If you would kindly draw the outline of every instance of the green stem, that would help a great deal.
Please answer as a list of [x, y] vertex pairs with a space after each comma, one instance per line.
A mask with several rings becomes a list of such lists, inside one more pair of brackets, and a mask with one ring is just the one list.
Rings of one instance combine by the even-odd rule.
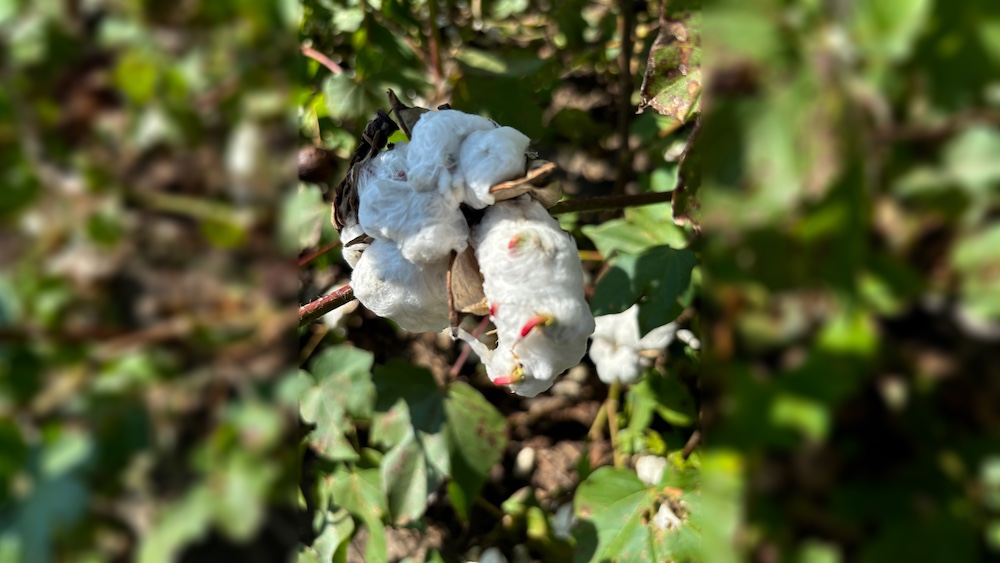
[[608, 424], [613, 454], [613, 462], [615, 467], [619, 468], [623, 467], [623, 461], [622, 456], [619, 450], [620, 445], [618, 440], [619, 426], [618, 427], [617, 413], [621, 391], [621, 382], [615, 381], [610, 386], [608, 399], [606, 400]]

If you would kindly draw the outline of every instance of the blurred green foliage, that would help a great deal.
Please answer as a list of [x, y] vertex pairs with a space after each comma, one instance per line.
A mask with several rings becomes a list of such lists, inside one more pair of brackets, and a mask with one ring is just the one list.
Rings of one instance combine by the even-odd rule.
[[703, 304], [710, 350], [703, 361], [707, 399], [703, 413], [711, 447], [741, 459], [746, 505], [738, 551], [756, 560], [887, 561], [996, 561], [1000, 548], [991, 534], [999, 513], [982, 495], [983, 473], [1000, 450], [998, 325], [997, 296], [1000, 250], [986, 242], [995, 234], [1000, 188], [994, 145], [1000, 129], [997, 34], [1000, 5], [990, 1], [718, 2], [705, 15], [706, 54], [714, 79], [699, 145], [705, 163], [700, 191], [703, 207], [705, 288]]
[[[0, 382], [0, 558], [4, 562], [115, 561], [285, 560], [294, 551], [296, 472], [297, 407], [288, 310], [295, 303], [294, 273], [270, 235], [282, 186], [290, 187], [294, 145], [288, 71], [296, 56], [294, 34], [299, 9], [295, 2], [80, 2], [4, 0], [0, 5]], [[293, 283], [275, 283], [284, 268]]]

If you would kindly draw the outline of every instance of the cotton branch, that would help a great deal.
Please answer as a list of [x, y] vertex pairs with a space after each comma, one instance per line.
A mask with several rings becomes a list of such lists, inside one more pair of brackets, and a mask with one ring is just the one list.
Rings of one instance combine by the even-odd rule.
[[550, 214], [555, 215], [573, 212], [595, 211], [619, 209], [630, 207], [635, 207], [670, 202], [672, 197], [672, 192], [655, 192], [635, 195], [610, 196], [564, 201], [557, 204], [549, 209]]
[[343, 70], [341, 66], [325, 55], [309, 46], [303, 45], [301, 48], [301, 52], [306, 56], [315, 60], [330, 70], [333, 74], [339, 74], [343, 72]]
[[298, 325], [303, 326], [339, 307], [348, 303], [354, 299], [353, 289], [348, 285], [313, 301], [299, 308], [299, 320]]

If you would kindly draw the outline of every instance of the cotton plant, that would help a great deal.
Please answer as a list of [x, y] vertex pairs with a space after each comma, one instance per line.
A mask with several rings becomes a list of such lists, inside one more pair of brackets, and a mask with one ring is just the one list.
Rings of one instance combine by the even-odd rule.
[[589, 357], [595, 364], [599, 378], [607, 384], [618, 383], [627, 385], [635, 382], [645, 368], [652, 364], [652, 357], [668, 346], [678, 332], [676, 323], [672, 322], [654, 329], [640, 339], [638, 319], [638, 305], [636, 304], [620, 313], [596, 316], [596, 327], [591, 337], [592, 341], [589, 353]]
[[[552, 387], [555, 377], [579, 363], [596, 325], [583, 293], [583, 274], [575, 241], [546, 210], [559, 200], [558, 185], [546, 182], [555, 165], [538, 160], [528, 151], [529, 139], [521, 132], [479, 116], [447, 108], [436, 111], [405, 107], [390, 91], [390, 101], [400, 125], [381, 112], [367, 127], [344, 182], [338, 187], [332, 217], [344, 244], [344, 258], [353, 269], [351, 284], [360, 303], [377, 315], [391, 319], [409, 332], [439, 331], [451, 325], [454, 336], [466, 340], [484, 363], [490, 380], [524, 396], [534, 396]], [[493, 348], [457, 327], [458, 313], [488, 315], [496, 327], [497, 344]], [[409, 139], [383, 148], [392, 132], [400, 126]]]

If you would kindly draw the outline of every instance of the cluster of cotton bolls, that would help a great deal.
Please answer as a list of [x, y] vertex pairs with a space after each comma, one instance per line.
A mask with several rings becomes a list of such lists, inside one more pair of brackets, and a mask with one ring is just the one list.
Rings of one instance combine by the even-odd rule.
[[651, 357], [668, 346], [678, 332], [676, 323], [670, 323], [654, 329], [641, 338], [639, 334], [638, 315], [638, 305], [633, 305], [622, 313], [596, 316], [596, 328], [593, 334], [589, 356], [594, 363], [600, 379], [607, 384], [618, 382], [625, 384], [634, 383], [639, 377], [643, 369], [651, 364]]
[[[482, 290], [498, 334], [498, 346], [492, 350], [464, 331], [459, 331], [485, 363], [490, 379], [522, 395], [533, 396], [551, 387], [554, 377], [578, 363], [585, 352], [587, 339], [594, 329], [594, 320], [584, 299], [582, 271], [575, 243], [539, 202], [526, 195], [498, 202], [490, 187], [526, 175], [528, 137], [511, 127], [502, 127], [488, 119], [454, 110], [425, 112], [413, 126], [410, 142], [401, 142], [371, 158], [358, 170], [355, 186], [359, 202], [356, 220], [348, 220], [341, 229], [345, 260], [353, 267], [351, 284], [359, 301], [375, 314], [395, 320], [401, 328], [411, 332], [440, 331], [451, 324], [447, 276], [451, 259], [472, 244], [484, 282]], [[484, 211], [480, 222], [471, 227], [461, 206]]]

